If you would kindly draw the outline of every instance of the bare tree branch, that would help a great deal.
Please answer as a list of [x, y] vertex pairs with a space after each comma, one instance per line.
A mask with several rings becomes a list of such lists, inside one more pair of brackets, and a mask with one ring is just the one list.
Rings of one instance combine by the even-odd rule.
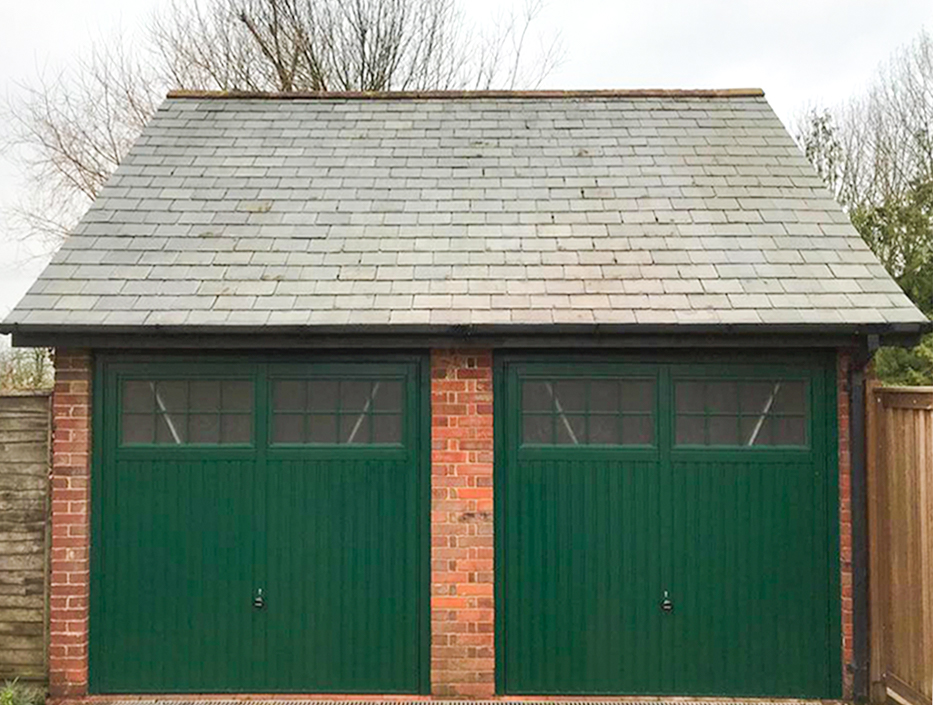
[[17, 150], [27, 189], [24, 199], [8, 213], [8, 225], [58, 241], [70, 230], [97, 195], [155, 111], [167, 88], [263, 91], [323, 91], [335, 89], [369, 91], [536, 86], [555, 68], [562, 56], [559, 37], [541, 38], [537, 55], [526, 55], [532, 28], [544, 9], [544, 0], [524, 0], [523, 10], [489, 26], [471, 26], [466, 20], [458, 0], [175, 0], [162, 12], [154, 14], [142, 40], [130, 44], [118, 36], [97, 43], [90, 55], [50, 77], [40, 72], [34, 81], [19, 86], [19, 96], [6, 106], [6, 120], [13, 130], [7, 147]]
[[110, 174], [114, 171], [144, 125], [154, 112], [161, 93], [149, 78], [147, 66], [128, 57], [118, 45], [107, 49], [97, 49], [86, 59], [76, 63], [73, 70], [50, 77], [41, 72], [32, 85], [19, 85], [19, 97], [2, 110], [11, 133], [3, 146], [17, 156], [27, 187], [24, 202], [13, 208], [13, 220], [37, 234], [59, 238], [72, 227], [79, 214], [89, 206]]
[[[817, 169], [828, 182], [839, 200], [848, 207], [884, 204], [904, 197], [915, 182], [933, 178], [933, 36], [922, 30], [915, 41], [897, 53], [881, 67], [868, 90], [833, 108], [809, 108], [799, 120], [796, 130], [797, 139]], [[827, 171], [831, 163], [832, 173]]]
[[0, 392], [46, 391], [51, 389], [54, 383], [54, 373], [51, 352], [48, 348], [12, 348], [2, 344], [0, 348]]

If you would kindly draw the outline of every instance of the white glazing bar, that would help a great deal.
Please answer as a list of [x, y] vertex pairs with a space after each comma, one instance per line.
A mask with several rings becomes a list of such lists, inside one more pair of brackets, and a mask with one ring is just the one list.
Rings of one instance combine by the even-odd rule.
[[182, 441], [169, 412], [156, 388], [156, 384], [154, 382], [150, 382], [150, 387], [154, 394], [156, 401], [163, 416], [168, 426], [176, 445], [180, 445]]
[[766, 403], [748, 440], [745, 446], [752, 446], [757, 439], [763, 426], [764, 421], [770, 412], [776, 397], [781, 387], [781, 383], [777, 381]]
[[552, 384], [549, 382], [544, 382], [545, 385], [553, 401], [564, 426], [568, 433], [574, 445], [579, 445], [579, 442], [568, 420], [557, 395], [554, 391]]
[[360, 427], [374, 400], [377, 394], [381, 383], [376, 381], [373, 386], [372, 391], [363, 408], [347, 440], [347, 444], [352, 444]]

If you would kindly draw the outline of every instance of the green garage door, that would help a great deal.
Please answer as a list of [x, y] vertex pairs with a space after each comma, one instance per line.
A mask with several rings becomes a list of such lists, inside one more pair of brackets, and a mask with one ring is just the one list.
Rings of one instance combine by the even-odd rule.
[[650, 363], [549, 358], [502, 358], [497, 365], [497, 506], [498, 690], [508, 694], [655, 694], [832, 697], [840, 696], [840, 645], [833, 378], [830, 360], [795, 358], [750, 365], [738, 360], [690, 364], [675, 359]]
[[427, 686], [428, 508], [423, 364], [419, 358], [389, 358], [389, 362], [291, 362], [246, 357], [234, 360], [105, 359], [99, 364], [95, 387], [90, 644], [90, 688], [95, 693], [220, 692], [424, 692]]

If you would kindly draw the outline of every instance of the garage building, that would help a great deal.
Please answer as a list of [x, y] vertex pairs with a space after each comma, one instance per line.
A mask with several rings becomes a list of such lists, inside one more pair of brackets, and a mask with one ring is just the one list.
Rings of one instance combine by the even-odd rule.
[[451, 697], [663, 695], [836, 698], [851, 694], [866, 616], [858, 598], [860, 504], [859, 399], [862, 370], [878, 344], [912, 344], [930, 325], [872, 255], [757, 90], [333, 94], [170, 94], [76, 230], [2, 326], [18, 344], [55, 347], [50, 682], [55, 697], [136, 694], [343, 694]]

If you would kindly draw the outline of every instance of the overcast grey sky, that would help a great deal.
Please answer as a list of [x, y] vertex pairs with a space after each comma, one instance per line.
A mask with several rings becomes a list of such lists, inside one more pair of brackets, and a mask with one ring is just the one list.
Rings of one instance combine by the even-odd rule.
[[[677, 88], [762, 87], [779, 116], [787, 123], [802, 106], [814, 102], [832, 104], [856, 92], [870, 80], [878, 65], [900, 46], [906, 44], [924, 27], [933, 30], [933, 0], [551, 0], [547, 11], [538, 21], [541, 31], [560, 30], [566, 52], [566, 62], [548, 78], [543, 88], [603, 88], [658, 87]], [[0, 92], [15, 92], [17, 82], [28, 81], [40, 67], [53, 72], [113, 30], [132, 31], [167, 0], [41, 0], [21, 1], [5, 0], [3, 21], [0, 25]], [[47, 259], [43, 245], [16, 243], [0, 223], [0, 317], [11, 308], [34, 280]], [[0, 153], [0, 206], [16, 202], [21, 187], [15, 167]], [[470, 13], [481, 19], [509, 0], [462, 0]]]

